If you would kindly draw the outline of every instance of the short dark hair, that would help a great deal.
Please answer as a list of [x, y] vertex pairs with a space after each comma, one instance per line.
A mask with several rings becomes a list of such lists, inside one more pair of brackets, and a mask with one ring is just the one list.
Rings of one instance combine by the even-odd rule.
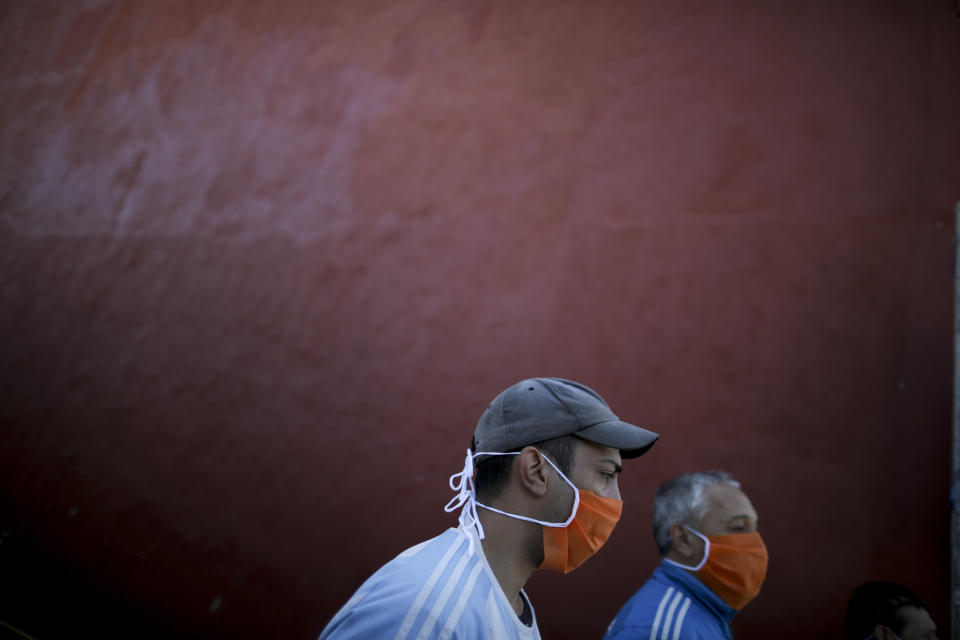
[[[475, 484], [478, 498], [482, 503], [497, 498], [506, 486], [510, 476], [513, 463], [515, 456], [500, 455], [485, 457], [476, 463], [476, 473]], [[527, 445], [535, 447], [553, 461], [565, 475], [569, 476], [578, 439], [572, 435], [566, 435]], [[471, 450], [474, 450], [475, 442], [471, 442]], [[514, 451], [521, 452], [524, 447]]]
[[846, 632], [852, 638], [862, 640], [872, 634], [876, 625], [883, 625], [900, 636], [907, 622], [898, 614], [902, 608], [908, 606], [928, 610], [927, 606], [914, 591], [905, 586], [885, 581], [872, 581], [861, 585], [853, 593], [848, 603], [846, 615]]

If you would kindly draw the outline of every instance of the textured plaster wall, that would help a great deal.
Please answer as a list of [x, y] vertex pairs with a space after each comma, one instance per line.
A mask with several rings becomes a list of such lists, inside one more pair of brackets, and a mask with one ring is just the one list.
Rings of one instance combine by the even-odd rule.
[[739, 476], [759, 512], [772, 563], [762, 595], [735, 619], [738, 638], [840, 638], [844, 603], [854, 586], [872, 577], [905, 581], [928, 599], [940, 628], [948, 628], [952, 217], [960, 192], [960, 21], [951, 1], [881, 2], [424, 2], [128, 2], [5, 2], [0, 14], [0, 618], [42, 639], [74, 635], [312, 638], [366, 576], [394, 554], [455, 522], [441, 511], [480, 412], [500, 389], [527, 375], [561, 375], [598, 389], [623, 418], [663, 432], [663, 441], [622, 476], [625, 516], [602, 554], [570, 576], [536, 575], [528, 586], [545, 638], [596, 638], [658, 561], [649, 531], [650, 501], [657, 484], [683, 471], [722, 467]]

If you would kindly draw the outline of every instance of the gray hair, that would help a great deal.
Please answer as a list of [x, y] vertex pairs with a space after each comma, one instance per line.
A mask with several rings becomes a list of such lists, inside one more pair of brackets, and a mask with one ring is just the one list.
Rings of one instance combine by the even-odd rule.
[[709, 486], [723, 484], [740, 488], [740, 483], [729, 473], [722, 471], [706, 471], [684, 474], [661, 485], [655, 493], [653, 516], [653, 534], [661, 556], [666, 554], [671, 545], [670, 529], [673, 524], [680, 523], [696, 528], [708, 510], [704, 496], [704, 489]]

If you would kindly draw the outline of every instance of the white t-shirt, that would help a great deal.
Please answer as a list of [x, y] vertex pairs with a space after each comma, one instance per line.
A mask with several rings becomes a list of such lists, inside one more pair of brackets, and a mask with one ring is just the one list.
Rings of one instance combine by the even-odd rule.
[[[403, 552], [372, 575], [338, 612], [320, 635], [320, 640], [372, 639], [397, 640], [450, 640], [539, 640], [540, 636], [532, 606], [522, 589], [521, 595], [530, 611], [531, 626], [526, 626], [517, 616], [490, 568], [474, 530], [461, 527], [443, 533]], [[469, 536], [473, 537], [473, 552], [469, 553]]]

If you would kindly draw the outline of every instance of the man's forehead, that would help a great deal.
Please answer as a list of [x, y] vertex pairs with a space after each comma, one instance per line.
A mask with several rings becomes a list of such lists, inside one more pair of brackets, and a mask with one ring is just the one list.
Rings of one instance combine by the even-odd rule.
[[757, 519], [757, 514], [749, 499], [743, 491], [729, 484], [716, 484], [705, 488], [705, 495], [708, 508], [707, 515], [713, 517], [724, 519], [730, 519], [738, 517], [745, 517]]
[[576, 449], [575, 458], [583, 462], [595, 462], [608, 461], [612, 463], [616, 466], [620, 466], [622, 462], [620, 451], [618, 449], [609, 447], [581, 439]]

